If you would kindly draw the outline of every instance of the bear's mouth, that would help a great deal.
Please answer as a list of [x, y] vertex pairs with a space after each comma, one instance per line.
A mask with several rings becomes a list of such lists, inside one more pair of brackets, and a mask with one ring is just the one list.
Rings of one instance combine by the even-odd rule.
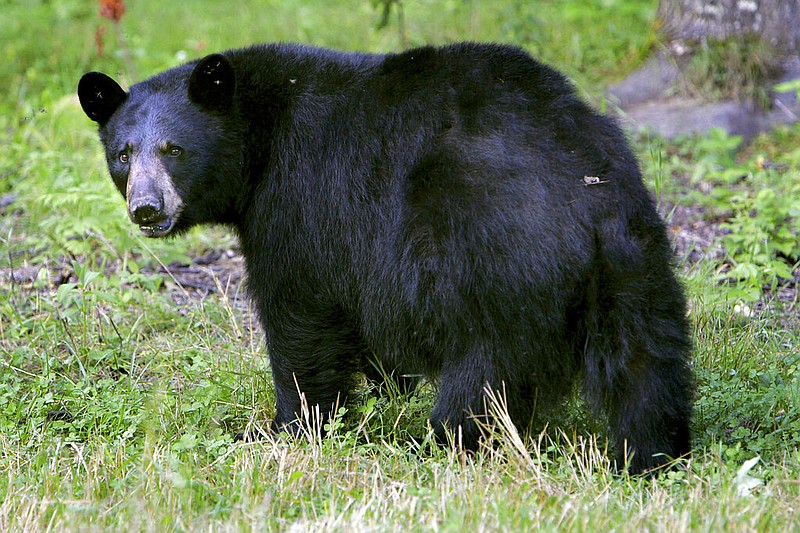
[[168, 235], [174, 227], [174, 219], [170, 218], [165, 219], [165, 220], [153, 223], [139, 225], [141, 233], [147, 237], [152, 238], [162, 237]]

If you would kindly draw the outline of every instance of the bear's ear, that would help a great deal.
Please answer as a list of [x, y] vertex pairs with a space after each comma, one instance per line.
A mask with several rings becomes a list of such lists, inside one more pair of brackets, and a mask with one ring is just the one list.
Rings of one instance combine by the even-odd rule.
[[230, 108], [235, 90], [235, 75], [232, 65], [222, 54], [212, 54], [202, 59], [195, 67], [191, 75], [189, 83], [189, 97], [192, 102], [204, 109], [219, 111], [225, 111]]
[[101, 125], [105, 125], [116, 110], [127, 99], [127, 94], [111, 77], [99, 72], [89, 72], [82, 76], [78, 85], [78, 94], [81, 105], [87, 116]]

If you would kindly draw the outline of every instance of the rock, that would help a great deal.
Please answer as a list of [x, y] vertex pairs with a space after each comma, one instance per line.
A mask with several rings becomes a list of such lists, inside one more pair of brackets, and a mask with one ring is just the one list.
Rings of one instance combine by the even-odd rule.
[[[796, 92], [782, 93], [770, 90], [771, 109], [765, 111], [752, 102], [732, 100], [711, 103], [692, 98], [672, 95], [676, 83], [682, 75], [678, 65], [665, 54], [652, 59], [617, 85], [610, 88], [607, 93], [609, 108], [616, 112], [624, 126], [634, 130], [646, 130], [668, 138], [688, 133], [704, 133], [713, 128], [722, 128], [732, 135], [741, 135], [747, 140], [761, 132], [770, 130], [780, 124], [790, 124], [800, 120], [800, 105]], [[800, 60], [796, 57], [784, 62], [782, 75], [774, 84], [800, 79]]]

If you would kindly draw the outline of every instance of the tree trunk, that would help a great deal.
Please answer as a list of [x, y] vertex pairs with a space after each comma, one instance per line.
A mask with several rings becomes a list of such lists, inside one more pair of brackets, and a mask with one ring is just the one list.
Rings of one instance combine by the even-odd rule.
[[800, 47], [800, 0], [660, 0], [658, 9], [657, 22], [665, 35], [672, 40], [699, 42], [707, 39], [720, 40], [747, 35], [758, 36], [782, 55], [797, 52]]

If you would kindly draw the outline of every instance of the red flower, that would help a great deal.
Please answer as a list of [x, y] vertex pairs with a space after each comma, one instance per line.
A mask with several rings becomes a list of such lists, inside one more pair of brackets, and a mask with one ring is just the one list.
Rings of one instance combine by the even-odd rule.
[[100, 15], [115, 22], [119, 22], [125, 11], [124, 0], [99, 0], [100, 4]]

